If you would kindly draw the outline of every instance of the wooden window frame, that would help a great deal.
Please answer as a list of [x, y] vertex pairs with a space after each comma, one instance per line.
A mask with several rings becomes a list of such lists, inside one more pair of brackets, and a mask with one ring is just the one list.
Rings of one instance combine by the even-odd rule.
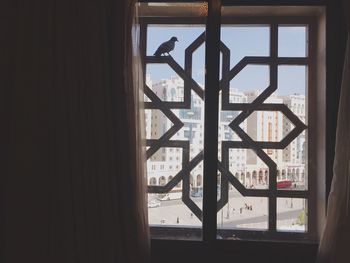
[[[221, 23], [250, 24], [261, 24], [261, 20], [272, 25], [283, 24], [306, 24], [310, 27], [310, 37], [315, 44], [325, 39], [325, 32], [320, 33], [318, 29], [324, 30], [324, 24], [320, 26], [320, 11], [312, 7], [294, 8], [292, 13], [288, 13], [286, 8], [281, 8], [279, 12], [268, 15], [272, 8], [266, 8], [257, 15], [251, 12], [247, 13], [251, 8], [246, 6], [238, 8], [235, 18], [221, 18], [219, 9], [220, 1], [209, 1], [207, 23], [207, 34], [208, 38], [206, 50], [211, 50], [206, 56], [206, 63], [207, 73], [205, 84], [209, 86], [218, 85], [219, 79], [219, 69], [216, 52], [220, 52], [218, 45], [220, 38], [220, 29]], [[322, 74], [325, 70], [325, 60], [316, 61], [324, 51], [324, 47], [315, 46], [309, 49], [309, 57], [306, 58], [309, 69], [308, 89], [319, 86], [317, 90], [311, 91], [318, 95], [308, 99], [308, 112], [315, 111], [315, 116], [309, 122], [308, 131], [316, 134], [314, 140], [309, 140], [308, 157], [314, 167], [308, 166], [309, 188], [308, 201], [316, 207], [317, 200], [324, 190], [316, 188], [324, 183], [326, 167], [320, 168], [317, 164], [322, 162], [325, 158], [325, 133], [320, 134], [316, 133], [321, 128], [325, 128], [325, 80]], [[212, 243], [217, 241], [216, 202], [216, 178], [207, 176], [217, 169], [217, 143], [211, 138], [218, 138], [218, 126], [213, 124], [213, 118], [217, 120], [218, 112], [213, 111], [214, 107], [218, 108], [218, 90], [212, 89], [213, 94], [206, 94], [205, 103], [211, 111], [205, 112], [205, 122], [204, 147], [208, 152], [204, 157], [204, 186], [203, 209], [203, 243]], [[309, 225], [308, 234], [296, 233], [277, 232], [272, 235], [261, 234], [261, 231], [234, 231], [247, 233], [242, 235], [248, 239], [317, 242], [321, 223]], [[140, 23], [143, 42], [141, 42], [142, 54], [146, 55], [146, 30], [147, 24], [204, 24], [206, 19], [202, 17], [145, 17], [140, 19]], [[181, 239], [188, 235], [188, 227], [152, 227], [150, 232], [161, 238], [173, 237]], [[318, 217], [323, 214], [325, 208], [309, 210], [309, 222], [316, 222]], [[192, 228], [191, 239], [201, 236], [202, 229]], [[320, 174], [318, 182], [314, 181], [316, 172]], [[302, 15], [295, 15], [298, 11], [303, 10]], [[324, 66], [317, 66], [321, 62]], [[303, 193], [300, 197], [306, 197]], [[272, 220], [276, 221], [276, 216]], [[278, 37], [275, 33], [274, 37]]]

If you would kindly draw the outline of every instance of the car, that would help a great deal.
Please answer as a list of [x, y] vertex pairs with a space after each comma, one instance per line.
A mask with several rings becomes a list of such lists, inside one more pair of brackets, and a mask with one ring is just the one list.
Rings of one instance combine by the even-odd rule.
[[[194, 188], [196, 187], [194, 187], [191, 192], [191, 194], [190, 192], [191, 197], [203, 197], [203, 188], [201, 187]], [[217, 195], [220, 196], [221, 194], [221, 188], [219, 184], [217, 187]]]
[[191, 197], [203, 197], [203, 192], [202, 191], [199, 191], [195, 192], [191, 192]]
[[161, 202], [159, 200], [155, 199], [148, 202], [148, 208], [152, 208], [159, 207], [161, 206]]
[[182, 191], [171, 191], [171, 192], [164, 194], [159, 194], [158, 196], [158, 200], [163, 201], [175, 200], [183, 198], [182, 197]]
[[192, 187], [191, 191], [190, 193], [191, 197], [203, 197], [203, 187]]
[[277, 183], [277, 189], [287, 188], [291, 188], [292, 187], [292, 183], [294, 183], [290, 180], [283, 180], [278, 182]]

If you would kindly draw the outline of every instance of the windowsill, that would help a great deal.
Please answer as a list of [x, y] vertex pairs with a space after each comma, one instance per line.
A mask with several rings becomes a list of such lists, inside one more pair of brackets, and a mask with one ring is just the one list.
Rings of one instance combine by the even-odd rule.
[[[318, 244], [317, 240], [313, 239], [305, 232], [291, 232], [285, 231], [271, 232], [263, 230], [252, 230], [250, 229], [244, 230], [222, 229], [218, 229], [218, 235], [217, 241], [222, 242], [278, 242], [289, 243], [312, 244]], [[152, 225], [150, 229], [152, 240], [187, 241], [202, 242], [202, 227], [190, 227], [174, 225]]]
[[191, 262], [208, 262], [208, 258], [215, 259], [215, 262], [242, 262], [246, 263], [253, 262], [285, 263], [292, 262], [310, 263], [315, 262], [317, 254], [318, 246], [317, 242], [303, 241], [305, 242], [277, 241], [237, 240], [219, 240], [209, 245], [205, 242], [201, 242], [188, 240], [165, 240], [151, 239], [151, 263], [165, 262], [170, 263], [180, 262], [184, 263]]

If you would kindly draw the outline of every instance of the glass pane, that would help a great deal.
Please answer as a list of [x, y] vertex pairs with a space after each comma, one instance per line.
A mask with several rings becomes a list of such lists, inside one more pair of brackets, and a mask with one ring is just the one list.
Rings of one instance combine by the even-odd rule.
[[[294, 126], [287, 117], [278, 111], [253, 111], [246, 120], [246, 126], [244, 123], [240, 124], [241, 128], [246, 127], [246, 131], [249, 136], [255, 141], [268, 142], [278, 142], [282, 141], [284, 137], [288, 134], [282, 128], [283, 125], [288, 125], [290, 131]], [[268, 102], [281, 103], [284, 101], [276, 98], [270, 98], [267, 99]], [[249, 100], [253, 98], [253, 96], [249, 96]]]
[[[308, 182], [307, 163], [308, 157], [307, 130], [305, 130], [300, 134], [280, 152], [282, 159], [277, 164], [277, 187], [281, 190], [308, 190]], [[307, 77], [308, 71], [306, 66], [278, 66], [278, 88], [276, 92], [283, 100], [283, 102], [301, 122], [307, 125], [307, 109], [308, 105], [307, 94]], [[295, 128], [287, 118], [283, 117], [283, 122], [282, 126], [283, 136], [287, 136]]]
[[147, 109], [146, 111], [145, 109], [145, 121], [146, 139], [158, 139], [162, 137], [173, 125], [173, 123], [166, 117], [162, 111], [158, 110], [151, 109]]
[[281, 231], [302, 232], [307, 232], [307, 203], [306, 199], [296, 198], [277, 198], [277, 230]]
[[278, 56], [283, 57], [307, 57], [307, 26], [280, 26], [278, 30]]
[[256, 230], [264, 230], [268, 229], [268, 198], [260, 197], [246, 197], [242, 196], [239, 192], [232, 187], [229, 187], [229, 198], [227, 204], [218, 212], [217, 217], [217, 225], [218, 229], [245, 230], [243, 229]]
[[[284, 99], [284, 103], [288, 105], [293, 110], [292, 106], [299, 107], [301, 111], [302, 109], [305, 116], [305, 107], [306, 105], [305, 100], [307, 84], [307, 66], [301, 66], [297, 65], [291, 66], [287, 66], [283, 65], [278, 67], [278, 85], [276, 93], [276, 96], [280, 97]], [[299, 100], [299, 102], [294, 102], [298, 105], [290, 104], [292, 99]]]
[[[154, 24], [148, 26], [147, 35], [147, 50], [146, 52], [147, 56], [153, 56], [156, 51], [161, 44], [165, 42], [170, 40], [172, 37], [176, 37], [178, 41], [175, 41], [175, 46], [173, 50], [169, 52], [169, 53], [180, 66], [184, 68], [185, 55], [185, 51], [193, 42], [193, 41], [205, 31], [205, 26], [189, 25], [175, 25], [177, 24], [159, 25]], [[204, 61], [205, 57], [204, 56], [196, 56], [201, 60], [196, 62], [197, 65], [200, 66], [204, 65]], [[204, 46], [197, 51], [198, 52], [204, 55]], [[157, 76], [161, 76], [162, 72], [158, 72]], [[168, 55], [167, 52], [161, 56]], [[197, 74], [199, 72], [194, 72]]]
[[182, 204], [181, 200], [182, 196], [180, 191], [180, 193], [173, 191], [166, 194], [157, 194], [159, 195], [151, 194], [148, 195], [148, 204], [149, 222], [151, 226], [194, 226], [201, 227], [202, 223], [188, 208], [188, 207]]
[[175, 140], [190, 141], [190, 147], [189, 151], [190, 159], [191, 160], [199, 154], [204, 148], [204, 101], [196, 93], [192, 91], [191, 94], [191, 104], [189, 109], [175, 109], [171, 111], [180, 119], [184, 126], [169, 140]]
[[[270, 35], [275, 32], [270, 29], [271, 19], [249, 16], [245, 17], [232, 7], [222, 7], [223, 18], [221, 28], [221, 86], [219, 106], [219, 150], [218, 154], [220, 179], [218, 205], [218, 238], [246, 237], [257, 238], [268, 238], [269, 233], [264, 233], [256, 231], [248, 235], [246, 230], [263, 230], [276, 231], [269, 228], [269, 213], [279, 213], [278, 222], [272, 222], [271, 227], [276, 223], [280, 226], [281, 220], [294, 218], [295, 211], [285, 214], [280, 204], [275, 212], [268, 210], [270, 200], [273, 209], [273, 200], [270, 191], [271, 176], [276, 176], [278, 191], [287, 190], [307, 190], [307, 113], [308, 65], [306, 60], [295, 60], [298, 65], [293, 65], [291, 60], [277, 60], [269, 55], [278, 53], [278, 57], [307, 57], [307, 27], [303, 25], [278, 25], [278, 39]], [[239, 210], [238, 216], [242, 217], [240, 221], [235, 221], [230, 210], [235, 204]], [[223, 123], [222, 114], [230, 114], [230, 118]], [[287, 65], [279, 64], [275, 68], [274, 63], [290, 63]], [[300, 202], [296, 201], [296, 208], [300, 209]], [[300, 231], [292, 227], [290, 231]], [[270, 44], [270, 40], [277, 41]]]
[[253, 25], [239, 25], [230, 24], [226, 25], [221, 25], [221, 40], [231, 51], [231, 56], [230, 61], [231, 67], [235, 66], [240, 60], [247, 56], [269, 56], [270, 51], [269, 47], [270, 43], [270, 29], [268, 26], [264, 25], [257, 26]]
[[290, 144], [284, 149], [278, 151], [282, 156], [282, 162], [277, 162], [277, 188], [280, 190], [308, 190], [307, 155], [307, 144], [305, 140], [305, 135], [301, 134]]
[[184, 100], [184, 80], [178, 76], [178, 74], [167, 64], [150, 64], [146, 66], [147, 77], [146, 75], [146, 85], [163, 101], [168, 101], [179, 102]]
[[204, 66], [205, 50], [205, 43], [202, 43], [199, 48], [196, 49], [193, 53], [192, 57], [193, 61], [192, 74], [192, 78], [202, 87], [204, 87], [205, 79], [205, 70]]
[[240, 71], [230, 82], [230, 93], [229, 91], [230, 99], [230, 103], [249, 103], [264, 91], [270, 85], [270, 81], [269, 77], [270, 71], [269, 66], [265, 65], [248, 65]]
[[[203, 158], [202, 153], [204, 146], [204, 77], [205, 25], [175, 24], [152, 24], [147, 26], [146, 73], [146, 83], [150, 90], [147, 95], [148, 103], [145, 107], [151, 107], [145, 111], [146, 131], [149, 155], [147, 162], [147, 174], [149, 186], [148, 197], [149, 221], [151, 228], [151, 234], [153, 238], [201, 239], [202, 222], [203, 179]], [[176, 37], [173, 50], [154, 55], [159, 46], [166, 41], [170, 41], [172, 37]], [[154, 98], [155, 94], [163, 103], [160, 109], [159, 104]], [[191, 170], [183, 170], [184, 166], [191, 165]], [[191, 45], [191, 54], [184, 55]], [[170, 9], [175, 12], [176, 5], [171, 5]], [[165, 134], [169, 136], [166, 140], [162, 139]], [[154, 152], [155, 147], [161, 146], [158, 150]]]

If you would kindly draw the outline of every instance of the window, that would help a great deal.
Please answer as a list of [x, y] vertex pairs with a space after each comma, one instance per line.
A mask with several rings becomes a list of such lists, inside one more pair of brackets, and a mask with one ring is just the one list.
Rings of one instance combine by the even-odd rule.
[[[279, 7], [262, 8], [256, 7], [255, 11], [265, 15], [251, 16], [248, 7], [222, 6], [221, 37], [217, 43], [221, 53], [215, 58], [220, 61], [218, 97], [206, 97], [205, 77], [206, 19], [206, 5], [198, 3], [196, 11], [186, 8], [186, 4], [168, 4], [166, 14], [161, 4], [144, 5], [141, 9], [141, 31], [145, 68], [149, 81], [145, 87], [145, 95], [149, 99], [145, 104], [146, 110], [161, 110], [164, 116], [156, 121], [170, 127], [158, 140], [147, 138], [147, 156], [149, 160], [161, 147], [177, 147], [183, 150], [174, 153], [174, 157], [162, 158], [182, 163], [177, 171], [163, 171], [161, 175], [172, 179], [167, 182], [159, 179], [159, 185], [149, 185], [149, 199], [158, 198], [167, 194], [172, 202], [160, 207], [150, 209], [149, 219], [153, 236], [202, 239], [206, 228], [216, 228], [216, 237], [224, 239], [240, 238], [269, 239], [292, 239], [313, 240], [315, 235], [314, 223], [316, 219], [315, 202], [316, 170], [307, 163], [313, 163], [316, 157], [313, 153], [317, 149], [316, 138], [316, 102], [314, 98], [319, 91], [316, 85], [316, 51], [312, 48], [317, 46], [317, 25], [314, 15], [299, 16], [277, 11]], [[217, 182], [215, 195], [205, 189], [208, 178], [205, 160], [206, 147], [214, 144], [218, 146], [217, 159]], [[162, 42], [169, 40], [174, 35], [180, 41], [175, 43], [175, 48], [169, 55], [153, 56], [154, 52]], [[204, 216], [216, 215], [216, 226], [204, 225]], [[206, 203], [216, 197], [216, 210], [206, 208], [212, 212], [204, 212]], [[211, 127], [216, 127], [217, 138], [206, 138], [205, 133], [212, 133]], [[208, 108], [219, 113], [208, 121], [206, 114]], [[207, 71], [207, 78], [214, 77], [214, 73]], [[206, 142], [199, 139], [203, 132]], [[171, 100], [168, 100], [167, 92], [171, 92]], [[197, 190], [204, 186], [203, 191]]]

